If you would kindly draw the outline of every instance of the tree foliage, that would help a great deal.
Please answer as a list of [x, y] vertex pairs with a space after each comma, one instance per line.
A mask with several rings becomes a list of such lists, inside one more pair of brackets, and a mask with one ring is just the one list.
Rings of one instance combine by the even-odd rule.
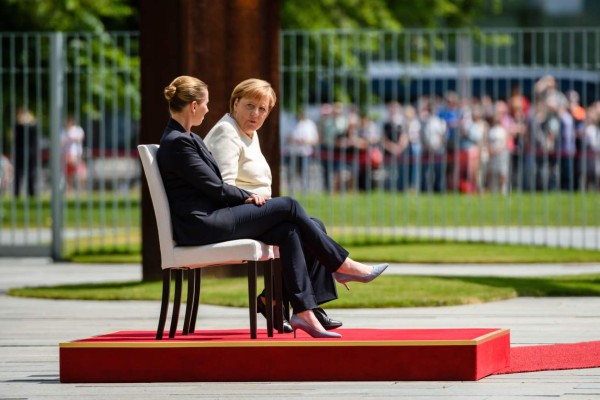
[[[283, 35], [282, 73], [284, 84], [303, 90], [290, 90], [296, 95], [284, 98], [282, 103], [285, 108], [294, 110], [310, 102], [329, 101], [356, 101], [352, 93], [365, 93], [370, 82], [367, 71], [369, 55], [377, 53], [379, 48], [385, 49], [385, 59], [395, 52], [394, 46], [405, 46], [394, 42], [393, 36], [408, 29], [456, 28], [476, 28], [476, 20], [485, 13], [497, 13], [501, 11], [502, 0], [343, 0], [312, 0], [308, 2], [295, 0], [281, 0], [282, 27], [288, 34]], [[413, 35], [410, 40], [411, 52], [408, 62], [413, 61], [421, 54], [420, 62], [425, 62], [431, 49], [436, 50], [452, 44], [438, 40], [424, 41]], [[308, 92], [305, 81], [319, 82], [322, 89], [320, 93]], [[309, 66], [304, 75], [296, 73], [297, 65]], [[330, 34], [322, 35], [316, 31], [331, 30]], [[389, 33], [378, 35], [379, 29]], [[330, 71], [329, 75], [319, 71]], [[368, 101], [364, 96], [361, 101]]]
[[[67, 90], [66, 113], [78, 108], [85, 116], [98, 121], [104, 108], [108, 110], [115, 104], [127, 104], [135, 118], [139, 118], [139, 86], [140, 82], [138, 44], [137, 40], [129, 40], [127, 35], [111, 33], [115, 30], [137, 30], [137, 14], [133, 0], [0, 0], [0, 19], [2, 23], [0, 42], [3, 69], [11, 72], [3, 75], [3, 98], [13, 100], [3, 102], [3, 112], [8, 113], [15, 107], [36, 101], [40, 93], [48, 90], [44, 85], [47, 80], [38, 78], [40, 74], [46, 74], [50, 59], [48, 32], [64, 32], [64, 59], [66, 71], [65, 79]], [[47, 119], [46, 110], [42, 110], [42, 115], [38, 115], [38, 119]], [[21, 90], [12, 90], [11, 81]], [[9, 119], [4, 119], [4, 124], [9, 124]]]
[[429, 28], [438, 27], [455, 28], [472, 27], [477, 17], [481, 16], [485, 10], [498, 11], [501, 7], [502, 0], [494, 0], [490, 1], [482, 0], [418, 0], [316, 0], [306, 1], [290, 0], [282, 0], [282, 11], [281, 16], [283, 29], [351, 29], [362, 28], [385, 29], [418, 28]]
[[0, 18], [3, 22], [2, 31], [84, 31], [101, 32], [108, 29], [123, 28], [135, 21], [136, 15], [132, 1], [128, 0], [0, 0]]

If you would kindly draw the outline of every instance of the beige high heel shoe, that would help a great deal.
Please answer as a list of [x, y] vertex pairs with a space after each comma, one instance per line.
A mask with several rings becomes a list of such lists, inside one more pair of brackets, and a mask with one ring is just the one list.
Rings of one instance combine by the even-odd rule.
[[294, 334], [294, 338], [296, 338], [296, 330], [299, 329], [304, 331], [314, 338], [341, 338], [341, 334], [333, 332], [322, 331], [313, 327], [299, 317], [293, 314], [289, 322], [291, 324]]
[[382, 274], [389, 265], [388, 263], [381, 264], [375, 265], [370, 273], [366, 275], [359, 276], [342, 273], [334, 272], [334, 277], [336, 281], [344, 285], [348, 291], [350, 290], [346, 282], [351, 282], [353, 281], [365, 283], [370, 282]]

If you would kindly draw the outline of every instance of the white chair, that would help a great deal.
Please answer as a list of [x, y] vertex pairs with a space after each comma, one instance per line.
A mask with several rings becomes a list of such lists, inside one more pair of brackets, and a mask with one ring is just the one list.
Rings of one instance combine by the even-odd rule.
[[137, 146], [151, 196], [157, 224], [163, 274], [162, 301], [156, 339], [162, 339], [168, 309], [171, 279], [171, 271], [175, 271], [175, 295], [169, 337], [173, 338], [176, 332], [180, 307], [183, 270], [188, 270], [188, 288], [186, 310], [183, 331], [183, 335], [194, 332], [199, 302], [201, 275], [201, 268], [219, 265], [248, 264], [249, 309], [251, 338], [257, 338], [257, 293], [256, 289], [257, 269], [257, 262], [266, 260], [264, 272], [265, 281], [267, 329], [269, 338], [273, 336], [273, 306], [269, 307], [276, 298], [275, 315], [278, 332], [283, 332], [281, 280], [281, 272], [278, 268], [272, 269], [272, 260], [279, 257], [278, 248], [253, 239], [241, 239], [200, 246], [177, 246], [173, 239], [169, 204], [156, 159], [156, 154], [159, 146], [155, 144]]

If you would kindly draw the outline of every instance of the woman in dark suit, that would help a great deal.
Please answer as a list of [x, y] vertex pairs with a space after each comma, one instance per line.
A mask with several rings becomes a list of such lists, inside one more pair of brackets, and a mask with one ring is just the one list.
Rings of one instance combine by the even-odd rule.
[[387, 268], [387, 263], [372, 267], [355, 261], [348, 257], [348, 252], [315, 225], [298, 202], [290, 197], [267, 199], [260, 195], [224, 183], [216, 162], [200, 137], [190, 131], [192, 127], [200, 125], [208, 110], [209, 93], [206, 84], [194, 77], [180, 76], [164, 89], [164, 95], [168, 102], [171, 117], [163, 134], [157, 156], [157, 160], [171, 209], [174, 238], [178, 245], [201, 245], [242, 238], [256, 239], [268, 244], [279, 246], [282, 261], [284, 282], [294, 312], [290, 320], [293, 330], [301, 329], [313, 337], [332, 338], [342, 337], [338, 333], [325, 331], [313, 313], [317, 305], [304, 257], [303, 244], [317, 257], [324, 267], [334, 273], [337, 281], [344, 284], [351, 281], [370, 282], [378, 276]]

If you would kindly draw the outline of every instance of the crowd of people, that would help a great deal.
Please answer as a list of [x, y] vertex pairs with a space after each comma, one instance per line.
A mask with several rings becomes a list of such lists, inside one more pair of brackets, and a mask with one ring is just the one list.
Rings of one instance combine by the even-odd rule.
[[[42, 154], [48, 147], [48, 139], [43, 137], [38, 127], [37, 120], [33, 112], [26, 107], [17, 107], [14, 129], [10, 131], [8, 136], [12, 141], [11, 145], [6, 147], [13, 150], [6, 154], [0, 154], [0, 193], [8, 190], [11, 186], [15, 199], [23, 193], [30, 198], [39, 195], [42, 176], [41, 172], [42, 168], [47, 168], [47, 160], [43, 159]], [[67, 191], [77, 188], [83, 188], [87, 174], [87, 170], [83, 154], [85, 133], [82, 127], [77, 124], [73, 116], [69, 115], [60, 133], [61, 147], [61, 167], [63, 171], [64, 182]]]
[[282, 149], [288, 168], [305, 183], [309, 178], [307, 164], [320, 164], [324, 189], [332, 191], [375, 188], [378, 184], [389, 190], [485, 192], [507, 193], [512, 190], [598, 190], [600, 177], [600, 100], [583, 106], [576, 91], [561, 92], [554, 77], [545, 75], [535, 83], [531, 98], [524, 95], [518, 86], [513, 87], [509, 98], [493, 99], [489, 96], [462, 98], [455, 92], [448, 92], [443, 96], [421, 96], [412, 104], [402, 104], [397, 101], [389, 102], [384, 116], [377, 118], [370, 117], [369, 111], [361, 113], [355, 105], [338, 103], [321, 105], [319, 119], [309, 124], [301, 113], [294, 128], [285, 130]]

